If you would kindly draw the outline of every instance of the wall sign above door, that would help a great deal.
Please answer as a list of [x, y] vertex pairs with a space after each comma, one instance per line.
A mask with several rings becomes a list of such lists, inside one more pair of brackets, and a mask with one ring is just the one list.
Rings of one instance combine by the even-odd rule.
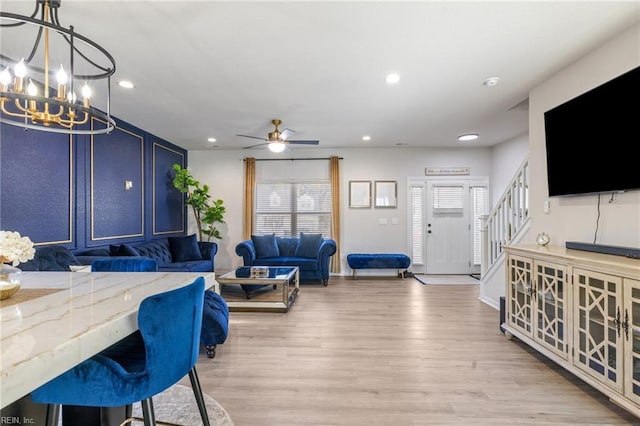
[[470, 167], [426, 167], [425, 170], [425, 175], [429, 176], [440, 175], [470, 175]]

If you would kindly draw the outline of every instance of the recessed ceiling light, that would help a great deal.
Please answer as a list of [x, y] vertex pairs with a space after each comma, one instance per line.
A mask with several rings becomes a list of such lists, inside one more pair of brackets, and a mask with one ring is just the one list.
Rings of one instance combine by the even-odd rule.
[[400, 76], [396, 73], [391, 73], [386, 76], [385, 81], [389, 84], [395, 84], [399, 82], [400, 78]]
[[473, 134], [465, 134], [458, 136], [458, 140], [461, 141], [469, 141], [478, 139], [479, 135], [477, 134]]
[[489, 87], [492, 87], [497, 85], [500, 79], [499, 77], [491, 77], [487, 79], [486, 79], [482, 84]]
[[213, 143], [217, 141], [216, 138], [210, 137], [207, 140], [208, 142]]
[[127, 80], [122, 80], [117, 82], [119, 86], [127, 89], [131, 89], [135, 87], [133, 83], [131, 81]]
[[362, 140], [365, 141], [369, 141], [371, 140], [371, 136], [367, 135], [363, 135], [365, 136], [362, 136]]

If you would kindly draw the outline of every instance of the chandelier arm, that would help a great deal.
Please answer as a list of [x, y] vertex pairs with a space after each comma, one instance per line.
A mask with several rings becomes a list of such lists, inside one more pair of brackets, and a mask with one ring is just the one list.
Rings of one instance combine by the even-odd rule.
[[[101, 74], [87, 75], [76, 75], [75, 77], [90, 80], [96, 80], [108, 77], [114, 74], [116, 69], [116, 65], [115, 60], [111, 54], [95, 42], [84, 36], [76, 32], [73, 32], [73, 38], [79, 40], [97, 50], [111, 63], [112, 67], [107, 69]], [[71, 35], [71, 30], [57, 25], [21, 15], [5, 12], [0, 12], [0, 18], [15, 20], [17, 21], [30, 23], [42, 27], [47, 27], [54, 30], [62, 35], [66, 34]], [[44, 71], [43, 69], [31, 66], [32, 68], [40, 72]], [[101, 67], [98, 67], [101, 71], [105, 69]]]
[[[26, 22], [15, 22], [17, 23], [7, 24], [0, 24], [0, 27], [8, 27], [6, 28], [13, 27], [17, 27], [26, 24]], [[39, 5], [36, 1], [36, 5], [35, 8], [33, 12], [30, 16], [30, 18], [34, 18], [38, 11]]]
[[25, 107], [22, 106], [19, 101], [21, 100], [16, 98], [14, 103], [17, 109], [25, 113], [25, 115], [19, 114], [15, 115], [10, 113], [8, 113], [9, 115], [18, 116], [22, 117], [29, 113], [29, 109]]
[[40, 27], [37, 34], [33, 47], [29, 55], [25, 60], [25, 63], [29, 64], [35, 55], [38, 49], [42, 35], [43, 29], [43, 27]]
[[[107, 120], [109, 124], [102, 129], [83, 130], [75, 129], [65, 129], [47, 128], [46, 132], [67, 134], [76, 135], [86, 135], [107, 134], [111, 132], [115, 127], [115, 121], [110, 118]], [[10, 120], [8, 120], [0, 116], [0, 123], [20, 127], [26, 129], [30, 129], [42, 131], [42, 126], [32, 124], [28, 123], [20, 123]]]
[[[62, 38], [70, 45], [74, 52], [75, 52], [79, 55], [85, 60], [96, 68], [106, 72], [108, 72], [110, 69], [102, 66], [102, 65], [96, 63], [90, 59], [73, 44], [70, 37], [65, 36], [67, 35], [62, 34]], [[52, 12], [52, 22], [59, 27], [64, 27], [60, 23], [58, 16], [58, 8], [54, 8]], [[84, 75], [78, 75], [77, 77], [81, 79], [91, 79]]]
[[26, 113], [22, 114], [14, 113], [16, 112], [8, 111], [5, 107], [5, 103], [6, 102], [2, 101], [0, 103], [0, 109], [4, 114], [15, 117], [20, 118], [27, 119], [28, 117]]

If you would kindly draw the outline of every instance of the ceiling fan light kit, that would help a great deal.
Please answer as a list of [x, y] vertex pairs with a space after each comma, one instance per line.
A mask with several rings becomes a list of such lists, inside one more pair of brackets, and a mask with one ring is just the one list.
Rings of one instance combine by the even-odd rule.
[[279, 153], [284, 151], [286, 147], [286, 146], [284, 143], [280, 142], [270, 142], [268, 146], [269, 150], [275, 153]]
[[268, 146], [271, 151], [277, 153], [282, 152], [290, 145], [319, 145], [319, 140], [293, 140], [287, 139], [295, 132], [290, 129], [285, 129], [281, 132], [278, 127], [283, 123], [278, 119], [274, 119], [270, 122], [276, 127], [273, 131], [268, 133], [266, 138], [248, 135], [239, 134], [236, 136], [262, 140], [266, 142], [246, 147], [243, 149], [249, 149], [261, 146]]

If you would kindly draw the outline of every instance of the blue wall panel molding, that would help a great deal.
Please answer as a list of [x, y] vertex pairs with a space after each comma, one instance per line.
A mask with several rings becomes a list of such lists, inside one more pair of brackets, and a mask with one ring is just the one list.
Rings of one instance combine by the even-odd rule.
[[152, 192], [153, 196], [152, 203], [153, 209], [152, 220], [153, 226], [152, 235], [180, 234], [184, 233], [186, 228], [186, 222], [184, 196], [177, 190], [173, 186], [172, 181], [174, 174], [172, 168], [173, 164], [178, 164], [185, 168], [186, 162], [186, 152], [174, 146], [160, 143], [154, 140], [152, 147], [152, 175], [153, 188]]
[[[27, 131], [15, 126], [0, 125], [0, 230], [17, 231], [30, 238], [38, 245], [61, 244], [71, 249], [80, 250], [119, 242], [146, 241], [167, 234], [181, 235], [185, 233], [186, 225], [184, 198], [171, 184], [173, 163], [187, 165], [187, 151], [116, 118], [117, 129], [108, 135], [69, 135], [31, 130]], [[125, 181], [131, 181], [131, 189], [125, 189]]]
[[36, 245], [61, 244], [74, 248], [74, 167], [74, 140], [70, 135], [50, 133], [34, 130], [25, 130], [14, 126], [0, 125], [0, 230], [19, 231], [21, 235], [28, 236]]
[[145, 192], [144, 177], [144, 136], [122, 128], [121, 123], [109, 134], [91, 135], [90, 150], [90, 176], [91, 184], [89, 209], [90, 215], [90, 235], [86, 245], [93, 245], [97, 241], [103, 244], [109, 240], [140, 240], [144, 238], [144, 196]]

